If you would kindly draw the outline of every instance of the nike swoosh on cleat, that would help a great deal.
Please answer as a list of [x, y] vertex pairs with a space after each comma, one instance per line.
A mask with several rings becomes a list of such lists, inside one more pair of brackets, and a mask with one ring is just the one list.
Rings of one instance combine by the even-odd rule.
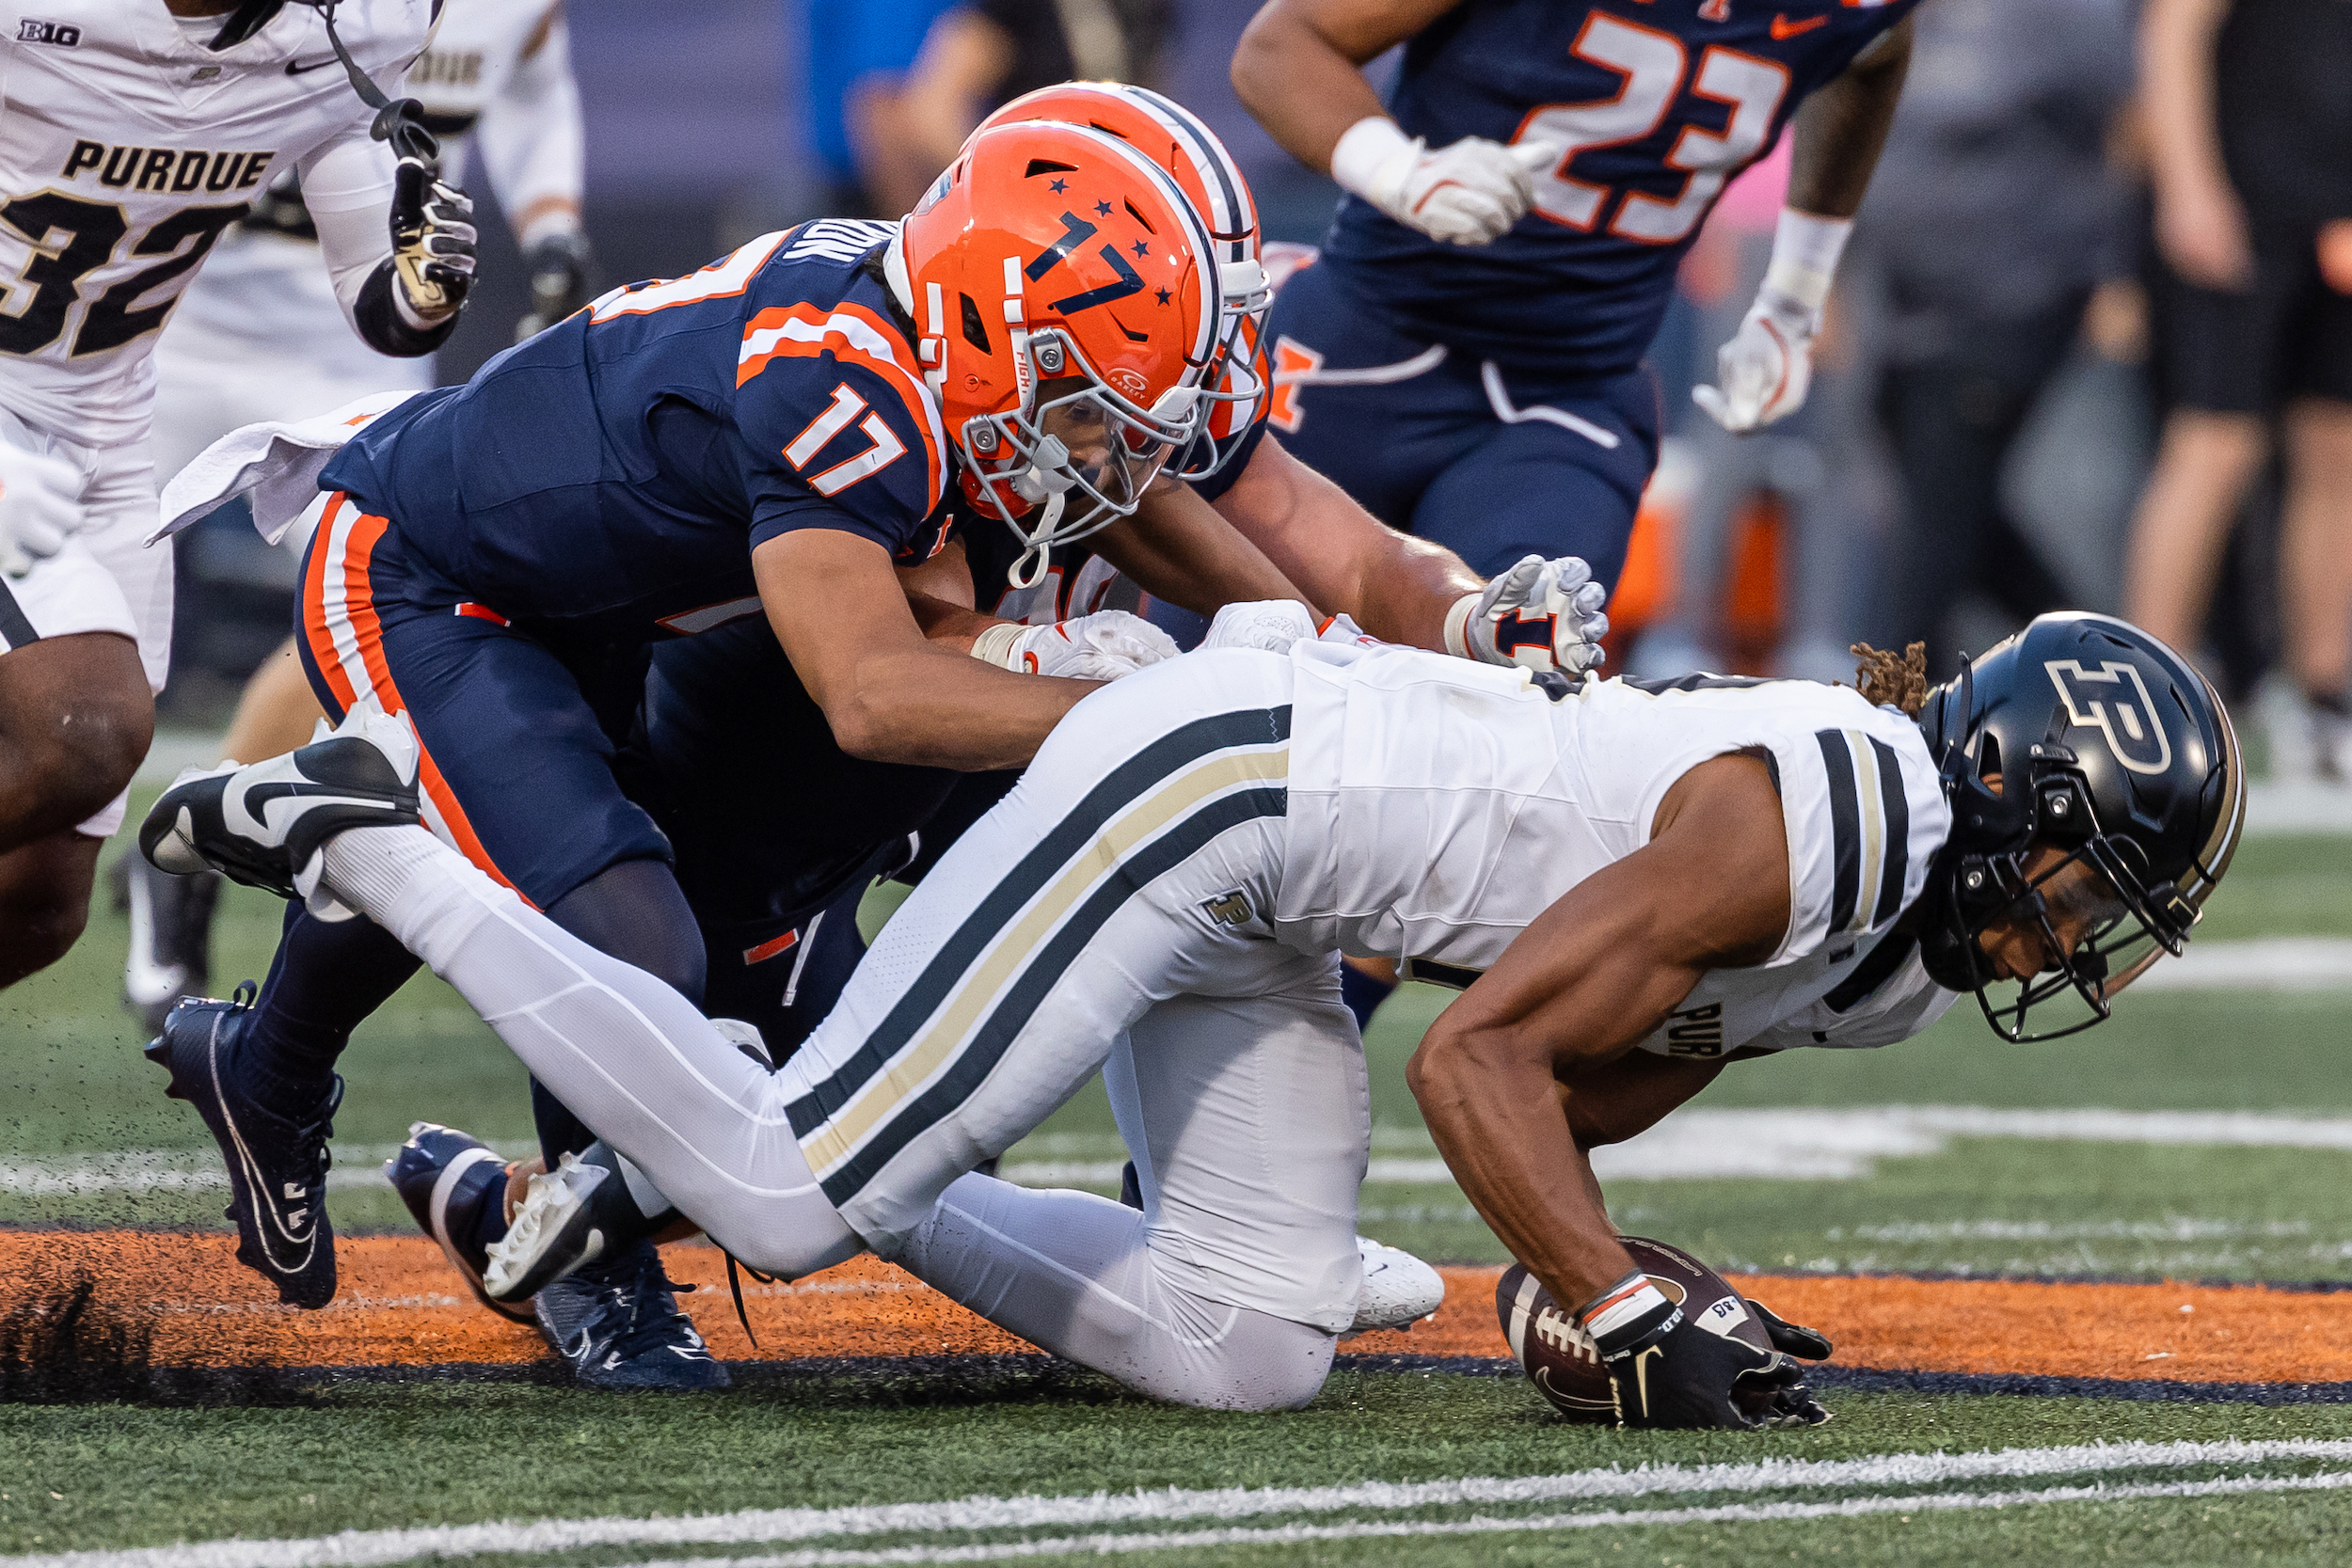
[[1797, 20], [1792, 20], [1784, 13], [1776, 13], [1770, 24], [1770, 35], [1775, 40], [1785, 40], [1827, 24], [1830, 18], [1824, 15]]

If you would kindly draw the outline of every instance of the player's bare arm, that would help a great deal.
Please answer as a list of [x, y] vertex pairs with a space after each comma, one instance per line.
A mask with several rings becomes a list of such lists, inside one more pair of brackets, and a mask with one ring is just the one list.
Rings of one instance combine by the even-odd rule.
[[1327, 610], [1353, 608], [1321, 599], [1294, 574], [1276, 564], [1248, 529], [1235, 527], [1221, 507], [1203, 500], [1190, 486], [1166, 481], [1154, 486], [1133, 515], [1110, 525], [1098, 536], [1097, 551], [1154, 597], [1205, 614], [1230, 603], [1294, 597]]
[[1693, 400], [1707, 414], [1736, 434], [1750, 434], [1802, 408], [1809, 388], [1811, 342], [1819, 333], [1838, 262], [1888, 132], [1906, 75], [1912, 48], [1913, 24], [1907, 17], [1865, 47], [1839, 75], [1805, 97], [1791, 119], [1792, 168], [1765, 279], [1738, 333], [1718, 351], [1718, 385], [1693, 388]]
[[1022, 767], [1067, 710], [1093, 689], [1093, 683], [1019, 676], [927, 640], [881, 546], [844, 532], [812, 529], [771, 539], [753, 552], [754, 570], [768, 617], [796, 672], [824, 712], [842, 749], [861, 758], [977, 770]]
[[1564, 1303], [1586, 1303], [1633, 1269], [1606, 1219], [1576, 1125], [1607, 1126], [1604, 1107], [1585, 1115], [1576, 1089], [1581, 1076], [1625, 1057], [1712, 968], [1750, 966], [1770, 957], [1788, 930], [1790, 908], [1786, 834], [1778, 795], [1762, 762], [1736, 754], [1703, 763], [1672, 786], [1658, 811], [1650, 844], [1576, 885], [1513, 941], [1497, 964], [1438, 1019], [1409, 1064], [1407, 1077], [1436, 1141], [1472, 1204], [1508, 1247]]
[[1328, 612], [1345, 612], [1375, 638], [1442, 651], [1448, 614], [1464, 594], [1478, 594], [1486, 585], [1450, 548], [1386, 528], [1330, 481], [1290, 455], [1269, 433], [1262, 438], [1237, 481], [1213, 505], [1311, 603]]
[[1358, 68], [1452, 10], [1456, 0], [1421, 0], [1411, 3], [1352, 0], [1277, 0], [1255, 20], [1237, 51], [1231, 74], [1245, 103], [1286, 149], [1391, 218], [1440, 242], [1484, 246], [1510, 230], [1534, 201], [1534, 175], [1558, 160], [1560, 149], [1542, 139], [1515, 146], [1471, 135], [1437, 147], [1406, 133], [1378, 101]]
[[1456, 8], [1460, 0], [1271, 0], [1244, 31], [1231, 68], [1232, 81], [1244, 104], [1283, 148], [1311, 168], [1328, 168], [1341, 137], [1361, 119], [1386, 112], [1359, 68]]
[[1786, 205], [1800, 212], [1849, 219], [1858, 211], [1894, 117], [1910, 62], [1914, 26], [1908, 18], [1866, 47], [1842, 74], [1805, 99], [1791, 120], [1792, 162]]
[[2231, 183], [2222, 156], [2216, 112], [2215, 52], [2217, 36], [2231, 10], [2231, 0], [2153, 0], [2143, 13], [2139, 41], [2144, 101], [2164, 110], [2143, 116], [2150, 145], [2157, 242], [2168, 263], [2189, 281], [2209, 289], [2242, 290], [2251, 284], [2253, 261], [2244, 206]]

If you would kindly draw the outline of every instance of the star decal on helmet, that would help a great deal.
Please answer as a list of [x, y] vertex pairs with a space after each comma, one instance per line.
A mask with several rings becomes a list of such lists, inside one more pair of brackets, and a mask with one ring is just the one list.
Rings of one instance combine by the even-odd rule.
[[1148, 255], [1148, 243], [1140, 241], [1136, 241], [1132, 247], [1135, 256], [1139, 259]]

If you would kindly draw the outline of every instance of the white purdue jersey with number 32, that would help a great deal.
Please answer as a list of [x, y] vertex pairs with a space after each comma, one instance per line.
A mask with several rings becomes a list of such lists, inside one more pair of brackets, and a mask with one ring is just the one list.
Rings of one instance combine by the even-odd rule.
[[[151, 349], [179, 296], [214, 245], [279, 169], [297, 166], [321, 215], [384, 212], [389, 195], [390, 154], [368, 134], [373, 114], [356, 95], [315, 8], [290, 4], [250, 39], [218, 52], [206, 47], [226, 18], [183, 28], [161, 0], [0, 0], [6, 51], [0, 102], [0, 404], [34, 427], [87, 446], [104, 447], [144, 436], [151, 393]], [[437, 0], [342, 0], [336, 26], [359, 65], [381, 82], [394, 83], [426, 41]], [[367, 256], [353, 243], [329, 255], [346, 309], [389, 238], [379, 230]]]
[[1274, 927], [1285, 943], [1401, 960], [1410, 976], [1466, 988], [1530, 925], [1584, 878], [1643, 847], [1666, 791], [1699, 762], [1740, 751], [1766, 759], [1782, 801], [1789, 866], [1791, 919], [1779, 949], [1761, 966], [1710, 972], [1642, 1047], [1656, 1053], [1714, 1058], [1744, 1046], [1883, 1045], [1916, 1033], [1954, 1000], [1928, 980], [1895, 922], [1917, 896], [1950, 825], [1936, 771], [1915, 723], [1891, 708], [1874, 707], [1851, 689], [1806, 682], [1694, 677], [1672, 684], [1587, 680], [1555, 702], [1520, 673], [1406, 652], [1304, 644], [1296, 651], [1287, 852]]

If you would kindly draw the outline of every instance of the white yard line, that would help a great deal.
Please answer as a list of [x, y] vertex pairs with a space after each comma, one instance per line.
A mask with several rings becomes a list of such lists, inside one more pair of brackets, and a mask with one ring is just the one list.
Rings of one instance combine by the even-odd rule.
[[[1185, 1490], [1054, 1497], [975, 1497], [947, 1502], [766, 1510], [672, 1518], [558, 1520], [346, 1532], [314, 1538], [269, 1541], [232, 1539], [143, 1548], [0, 1557], [0, 1568], [375, 1568], [429, 1558], [572, 1552], [609, 1547], [771, 1544], [843, 1536], [1228, 1520], [1363, 1510], [1391, 1512], [1447, 1506], [1511, 1505], [1668, 1495], [1758, 1493], [1801, 1488], [1923, 1487], [1986, 1479], [2018, 1479], [2210, 1465], [2352, 1460], [2352, 1440], [2288, 1440], [2101, 1444], [1949, 1453], [1889, 1454], [1862, 1459], [1594, 1469], [1549, 1476], [1301, 1488]], [[1903, 1506], [1981, 1506], [1980, 1494], [1930, 1494]], [[2340, 1480], [2280, 1477], [2276, 1488], [2352, 1483], [2352, 1471]], [[1802, 1508], [1838, 1513], [1848, 1505], [1746, 1504], [1750, 1510]], [[1549, 1521], [1495, 1521], [1493, 1528], [1566, 1528]], [[2111, 1499], [2146, 1489], [2066, 1489]], [[1861, 1498], [1849, 1511], [1872, 1513], [1879, 1498]], [[2186, 1484], [2271, 1486], [2266, 1481]], [[2202, 1495], [2169, 1489], [2148, 1496]], [[1606, 1516], [1564, 1515], [1575, 1523]], [[1809, 1516], [1756, 1512], [1755, 1517]], [[837, 1560], [897, 1560], [883, 1556]]]
[[2229, 1111], [2127, 1111], [2093, 1108], [2042, 1110], [1960, 1106], [1883, 1106], [1843, 1109], [1684, 1109], [1632, 1140], [1593, 1151], [1593, 1169], [1604, 1180], [1665, 1180], [1708, 1178], [1855, 1179], [1870, 1177], [1878, 1159], [1939, 1154], [1957, 1137], [2172, 1146], [2352, 1150], [2352, 1118]]
[[2134, 993], [2249, 990], [2281, 991], [2338, 990], [2352, 987], [2352, 939], [2297, 936], [2201, 942], [2192, 940], [2180, 957], [2160, 959], [2132, 988]]
[[877, 1568], [882, 1565], [976, 1562], [1071, 1556], [1241, 1546], [1284, 1546], [1312, 1543], [1387, 1538], [1422, 1538], [1611, 1528], [1760, 1523], [2009, 1508], [2082, 1502], [2111, 1504], [2142, 1500], [2341, 1490], [2352, 1485], [2352, 1472], [2328, 1472], [2308, 1477], [2255, 1478], [2109, 1488], [2094, 1486], [1983, 1494], [1921, 1494], [1866, 1497], [1829, 1503], [1744, 1504], [1669, 1510], [1613, 1511], [1522, 1517], [1429, 1522], [1409, 1521], [1143, 1533], [1100, 1533], [957, 1546], [913, 1545], [882, 1549], [818, 1549], [748, 1557], [660, 1560], [636, 1563], [629, 1568]]
[[[1867, 1178], [1879, 1159], [1939, 1154], [1957, 1137], [2194, 1147], [2293, 1148], [2352, 1152], [2352, 1118], [2237, 1111], [2128, 1111], [2096, 1108], [2038, 1110], [1968, 1106], [1896, 1106], [1830, 1109], [1684, 1109], [1636, 1138], [1594, 1151], [1594, 1170], [1605, 1180], [1762, 1179], [1838, 1180]], [[98, 1194], [214, 1191], [226, 1187], [225, 1174], [209, 1150], [175, 1149], [24, 1158], [0, 1163], [0, 1195], [55, 1197]], [[1000, 1174], [1024, 1185], [1117, 1187], [1121, 1162], [1105, 1160], [1009, 1161]], [[1367, 1180], [1375, 1184], [1451, 1186], [1450, 1171], [1433, 1151], [1425, 1157], [1382, 1155], [1370, 1160]], [[328, 1190], [380, 1187], [391, 1146], [340, 1146]], [[1391, 1132], [1379, 1140], [1385, 1148], [1427, 1147], [1425, 1134]]]

